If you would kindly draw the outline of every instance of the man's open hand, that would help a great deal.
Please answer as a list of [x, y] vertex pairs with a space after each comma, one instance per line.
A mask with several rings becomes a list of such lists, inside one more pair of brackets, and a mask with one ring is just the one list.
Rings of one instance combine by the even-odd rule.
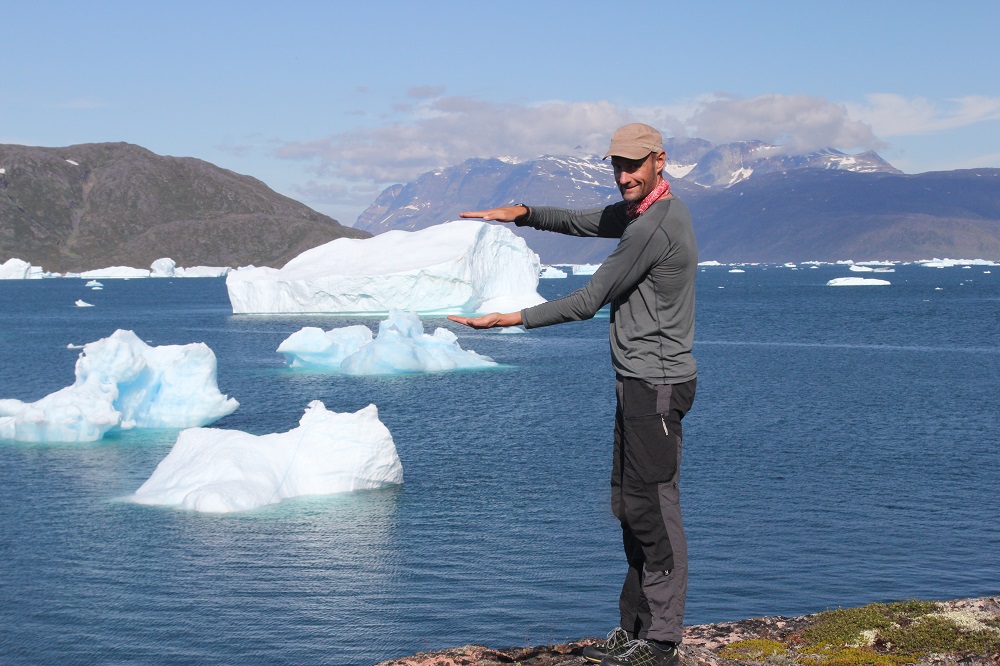
[[453, 315], [448, 316], [449, 320], [477, 329], [486, 329], [496, 327], [502, 327], [520, 325], [522, 321], [520, 312], [516, 312], [503, 314], [496, 312], [472, 318]]
[[490, 221], [513, 222], [515, 219], [528, 213], [527, 207], [520, 205], [514, 205], [478, 211], [463, 212], [459, 214], [461, 218], [478, 218]]

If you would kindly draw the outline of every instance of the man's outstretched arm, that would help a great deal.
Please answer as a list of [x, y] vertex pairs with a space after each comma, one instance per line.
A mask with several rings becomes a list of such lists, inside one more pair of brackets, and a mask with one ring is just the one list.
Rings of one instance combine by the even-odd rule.
[[478, 218], [490, 221], [513, 222], [519, 218], [528, 215], [529, 211], [528, 207], [520, 204], [516, 205], [508, 206], [479, 211], [461, 212], [459, 217], [466, 218]]
[[453, 315], [449, 315], [448, 319], [467, 326], [478, 329], [484, 329], [496, 327], [504, 327], [521, 325], [523, 320], [519, 311], [505, 314], [497, 313], [492, 313], [473, 318]]

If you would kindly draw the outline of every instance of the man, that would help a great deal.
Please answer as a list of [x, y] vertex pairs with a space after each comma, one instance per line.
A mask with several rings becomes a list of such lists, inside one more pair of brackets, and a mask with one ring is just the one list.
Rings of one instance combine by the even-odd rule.
[[623, 201], [603, 208], [581, 211], [519, 205], [462, 213], [462, 217], [508, 222], [571, 235], [622, 239], [584, 288], [560, 299], [512, 313], [493, 313], [473, 318], [451, 316], [452, 320], [476, 328], [521, 325], [531, 328], [592, 318], [601, 307], [611, 303], [610, 332], [611, 358], [617, 376], [612, 483], [612, 510], [621, 523], [628, 570], [619, 601], [621, 626], [610, 632], [604, 645], [584, 649], [585, 658], [603, 665], [672, 666], [678, 663], [687, 583], [687, 552], [681, 517], [678, 486], [681, 456], [681, 420], [695, 399], [696, 365], [691, 350], [693, 344], [697, 249], [688, 208], [672, 194], [662, 174], [666, 159], [660, 133], [648, 125], [633, 122], [616, 130], [605, 158], [611, 157], [614, 173]]

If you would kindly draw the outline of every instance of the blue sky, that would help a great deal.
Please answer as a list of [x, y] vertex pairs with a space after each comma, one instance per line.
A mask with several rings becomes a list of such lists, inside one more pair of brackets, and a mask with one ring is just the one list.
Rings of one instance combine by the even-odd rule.
[[657, 126], [668, 136], [697, 136], [717, 142], [757, 138], [799, 149], [831, 146], [850, 152], [873, 148], [905, 173], [1000, 165], [1000, 51], [996, 46], [1000, 2], [853, 1], [691, 2], [599, 2], [550, 0], [487, 2], [185, 1], [102, 1], [0, 0], [4, 38], [0, 82], [0, 143], [52, 146], [111, 141], [135, 143], [163, 155], [197, 157], [255, 178], [349, 225], [385, 186], [472, 157], [599, 153], [616, 125], [637, 119]]

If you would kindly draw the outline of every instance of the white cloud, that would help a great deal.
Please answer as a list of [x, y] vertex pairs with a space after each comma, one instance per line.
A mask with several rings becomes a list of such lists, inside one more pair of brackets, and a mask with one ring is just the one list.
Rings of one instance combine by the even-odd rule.
[[987, 121], [1000, 119], [1000, 97], [971, 96], [946, 100], [942, 103], [920, 97], [908, 98], [897, 94], [881, 93], [866, 96], [867, 104], [846, 104], [851, 115], [866, 120], [879, 135], [886, 137], [924, 135], [947, 131]]
[[765, 95], [747, 99], [725, 96], [706, 100], [686, 121], [693, 135], [717, 143], [757, 139], [782, 147], [786, 152], [799, 153], [829, 147], [849, 150], [877, 148], [884, 145], [867, 124], [851, 118], [845, 106], [818, 97], [802, 95]]
[[276, 152], [280, 158], [316, 160], [318, 173], [375, 182], [405, 182], [424, 172], [460, 162], [471, 157], [486, 157], [505, 155], [526, 159], [545, 154], [599, 153], [606, 149], [609, 129], [634, 119], [630, 112], [605, 101], [580, 103], [548, 102], [532, 105], [500, 104], [462, 97], [443, 97], [418, 105], [410, 122], [392, 124], [344, 133], [313, 141], [283, 144]]
[[[509, 156], [528, 160], [544, 154], [603, 154], [612, 129], [627, 122], [642, 121], [658, 127], [667, 136], [699, 137], [717, 143], [759, 139], [790, 152], [807, 152], [829, 146], [849, 152], [889, 147], [881, 138], [943, 131], [1000, 117], [1000, 98], [969, 97], [948, 101], [945, 106], [923, 99], [889, 94], [869, 95], [866, 104], [842, 104], [820, 97], [801, 95], [763, 95], [748, 99], [724, 94], [709, 95], [669, 105], [628, 108], [604, 100], [589, 102], [546, 101], [529, 104], [497, 103], [469, 97], [435, 95], [444, 91], [429, 85], [408, 90], [412, 105], [401, 105], [396, 110], [404, 114], [405, 120], [370, 128], [360, 129], [310, 141], [282, 143], [275, 152], [279, 157], [308, 161], [321, 183], [356, 183], [352, 198], [377, 185], [410, 181], [423, 173], [477, 157]], [[336, 196], [336, 185], [309, 184], [309, 189], [328, 191], [326, 198]]]

